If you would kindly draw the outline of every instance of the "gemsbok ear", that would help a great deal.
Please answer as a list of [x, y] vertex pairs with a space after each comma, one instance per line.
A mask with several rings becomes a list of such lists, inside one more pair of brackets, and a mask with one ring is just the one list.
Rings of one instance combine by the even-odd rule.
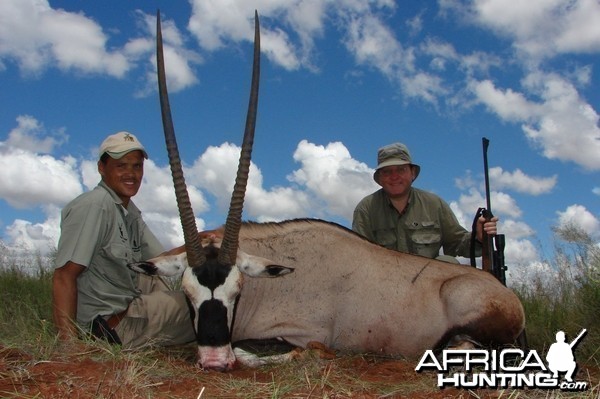
[[273, 264], [273, 261], [265, 258], [248, 254], [242, 251], [238, 251], [237, 261], [236, 262], [237, 266], [241, 272], [251, 277], [278, 277], [294, 272], [293, 268], [288, 267], [281, 265]]

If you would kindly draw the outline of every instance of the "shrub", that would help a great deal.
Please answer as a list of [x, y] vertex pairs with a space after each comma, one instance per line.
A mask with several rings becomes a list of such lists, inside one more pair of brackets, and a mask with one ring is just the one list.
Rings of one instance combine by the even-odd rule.
[[600, 359], [600, 319], [597, 314], [600, 307], [600, 247], [594, 243], [590, 236], [575, 226], [568, 226], [554, 230], [557, 241], [551, 266], [556, 273], [552, 276], [537, 276], [527, 284], [523, 284], [514, 288], [521, 300], [525, 309], [527, 320], [526, 330], [529, 343], [532, 349], [544, 351], [555, 341], [555, 333], [560, 330], [564, 331], [569, 342], [575, 338], [583, 328], [587, 329], [587, 334], [575, 348], [576, 359], [581, 362], [598, 364]]

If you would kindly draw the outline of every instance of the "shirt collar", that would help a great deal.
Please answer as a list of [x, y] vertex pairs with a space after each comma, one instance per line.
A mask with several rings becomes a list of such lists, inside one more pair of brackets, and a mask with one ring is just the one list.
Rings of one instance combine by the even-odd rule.
[[414, 195], [414, 191], [412, 187], [411, 187], [409, 192], [409, 196], [408, 201], [402, 212], [398, 212], [394, 206], [391, 200], [387, 194], [381, 189], [384, 196], [389, 207], [396, 212], [401, 216], [407, 213], [408, 210], [413, 200]]
[[129, 207], [125, 208], [122, 201], [118, 196], [105, 182], [101, 180], [97, 186], [104, 188], [110, 195], [113, 200], [114, 200], [115, 204], [120, 205], [123, 211], [125, 216], [127, 216], [129, 212], [133, 212], [135, 214], [140, 214], [141, 212], [134, 203], [133, 201], [129, 200]]

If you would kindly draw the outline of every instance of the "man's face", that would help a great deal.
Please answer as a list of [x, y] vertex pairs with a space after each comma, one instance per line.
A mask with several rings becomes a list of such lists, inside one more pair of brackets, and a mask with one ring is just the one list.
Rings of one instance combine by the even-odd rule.
[[127, 208], [130, 198], [136, 194], [140, 188], [143, 176], [143, 168], [144, 160], [143, 153], [138, 150], [130, 152], [119, 159], [115, 159], [107, 157], [106, 163], [98, 161], [98, 170], [105, 184], [113, 190], [119, 197], [123, 201], [123, 205]]
[[415, 177], [414, 168], [410, 165], [397, 165], [393, 166], [388, 166], [379, 170], [378, 175], [379, 184], [380, 184], [385, 192], [392, 198], [399, 197], [408, 194], [410, 188]]

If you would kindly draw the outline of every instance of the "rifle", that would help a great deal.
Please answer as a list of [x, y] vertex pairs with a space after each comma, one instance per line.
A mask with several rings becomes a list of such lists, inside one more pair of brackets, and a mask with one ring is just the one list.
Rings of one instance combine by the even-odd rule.
[[[505, 238], [504, 234], [497, 234], [492, 238], [487, 235], [484, 230], [482, 244], [482, 269], [491, 273], [504, 285], [506, 285], [506, 278], [505, 274], [506, 268], [504, 261]], [[483, 147], [484, 175], [485, 179], [486, 203], [487, 209], [483, 208], [478, 209], [477, 219], [480, 213], [488, 222], [493, 216], [491, 209], [490, 190], [488, 168], [487, 152], [489, 144], [489, 140], [484, 137], [482, 139]], [[473, 233], [475, 233], [476, 221], [475, 219], [473, 227]]]

